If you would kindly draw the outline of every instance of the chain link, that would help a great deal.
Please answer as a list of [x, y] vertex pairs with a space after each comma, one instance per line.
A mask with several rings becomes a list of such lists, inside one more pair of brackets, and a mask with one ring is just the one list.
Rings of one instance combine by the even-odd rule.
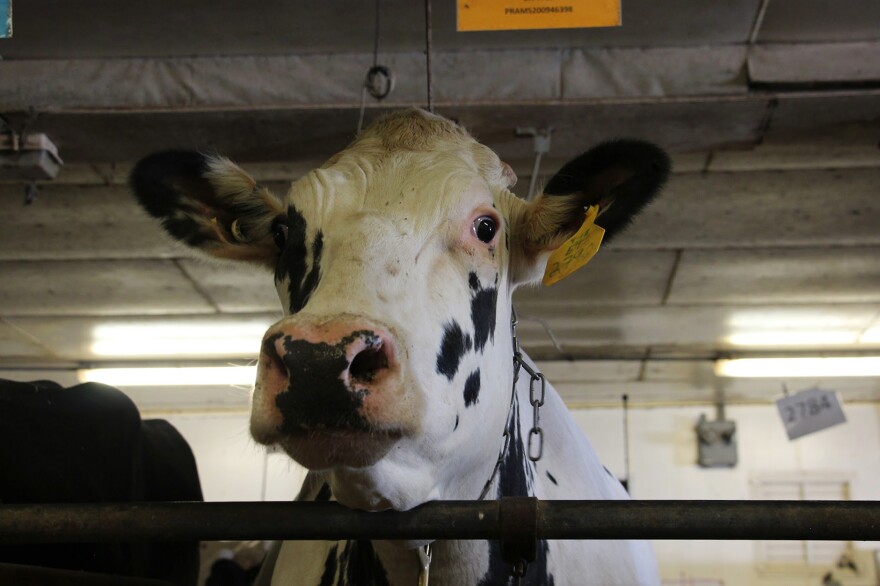
[[[544, 433], [540, 423], [540, 408], [544, 405], [546, 389], [546, 380], [543, 374], [530, 366], [523, 358], [517, 333], [518, 320], [515, 309], [511, 307], [511, 326], [514, 350], [513, 360], [514, 364], [514, 394], [517, 381], [518, 382], [520, 369], [524, 370], [530, 376], [529, 389], [529, 397], [533, 412], [533, 425], [529, 432], [528, 439], [528, 456], [531, 461], [538, 462], [543, 455]], [[536, 395], [536, 383], [540, 383], [537, 387], [540, 392]]]
[[[540, 425], [540, 408], [545, 403], [546, 381], [543, 374], [530, 366], [524, 359], [521, 350], [517, 333], [518, 318], [515, 309], [511, 306], [511, 330], [513, 346], [513, 377], [509, 410], [503, 434], [503, 444], [492, 473], [486, 482], [478, 498], [479, 501], [486, 497], [489, 489], [499, 470], [509, 447], [511, 436], [511, 427], [514, 421], [514, 407], [517, 395], [516, 389], [521, 369], [530, 375], [529, 400], [533, 410], [533, 425], [529, 432], [528, 443], [528, 456], [531, 461], [538, 462], [543, 455], [544, 437], [543, 430]], [[512, 567], [511, 575], [516, 586], [520, 584], [527, 565], [524, 559], [520, 561]], [[427, 571], [424, 578], [427, 580]]]

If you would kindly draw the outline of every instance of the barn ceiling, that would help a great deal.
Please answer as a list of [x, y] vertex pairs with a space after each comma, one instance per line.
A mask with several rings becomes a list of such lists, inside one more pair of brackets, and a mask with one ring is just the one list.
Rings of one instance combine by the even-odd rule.
[[[542, 177], [590, 145], [607, 137], [636, 136], [654, 140], [672, 153], [676, 171], [663, 197], [623, 236], [581, 271], [553, 288], [518, 293], [524, 343], [533, 354], [548, 360], [546, 368], [571, 404], [615, 403], [623, 392], [646, 403], [709, 401], [722, 389], [729, 400], [764, 400], [779, 391], [779, 382], [719, 381], [712, 376], [711, 359], [728, 354], [880, 352], [880, 3], [875, 0], [735, 0], [728, 2], [623, 0], [622, 28], [457, 34], [454, 1], [433, 0], [433, 78], [438, 112], [459, 120], [514, 167], [525, 187], [532, 171], [533, 142], [514, 133], [517, 127], [553, 128], [551, 149], [540, 170]], [[15, 3], [14, 39], [0, 39], [0, 126], [6, 132], [46, 133], [58, 146], [65, 167], [54, 181], [40, 182], [36, 201], [24, 206], [24, 182], [0, 181], [0, 368], [10, 375], [70, 377], [70, 368], [122, 361], [95, 351], [96, 331], [111, 325], [140, 324], [262, 327], [278, 317], [278, 307], [269, 278], [257, 272], [203, 264], [168, 242], [134, 204], [124, 184], [132, 162], [155, 149], [186, 148], [223, 151], [277, 190], [348, 143], [356, 131], [364, 72], [372, 64], [375, 14], [373, 2], [243, 1], [139, 2], [31, 0]], [[367, 122], [388, 109], [426, 102], [421, 3], [382, 0], [378, 60], [394, 69], [397, 87], [384, 103], [366, 99]], [[163, 406], [241, 405], [243, 393], [200, 391], [182, 399], [139, 390], [145, 402]], [[852, 400], [880, 400], [877, 379], [827, 380]], [[182, 360], [248, 361], [257, 350], [218, 356], [129, 356], [126, 362]], [[754, 346], [743, 335], [795, 333], [795, 339]]]

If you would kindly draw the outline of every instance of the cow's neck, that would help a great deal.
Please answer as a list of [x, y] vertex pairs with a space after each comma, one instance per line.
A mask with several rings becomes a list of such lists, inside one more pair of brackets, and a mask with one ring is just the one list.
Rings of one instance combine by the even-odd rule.
[[[506, 426], [510, 439], [506, 443], [499, 434], [500, 464], [496, 469], [494, 458], [485, 480], [479, 484], [483, 493], [472, 498], [498, 499], [509, 496], [531, 496], [535, 495], [536, 465], [528, 457], [526, 440], [531, 423], [531, 414], [527, 399], [523, 410], [517, 391], [508, 386], [500, 395], [511, 398], [510, 411]], [[461, 540], [440, 540], [432, 544], [434, 561], [431, 565], [430, 581], [431, 585], [476, 584], [482, 585], [508, 584], [510, 565], [502, 559], [500, 545], [497, 541]], [[378, 540], [339, 542], [327, 559], [339, 558], [338, 576], [343, 577], [343, 568], [357, 568], [371, 576], [369, 584], [388, 584], [392, 586], [418, 584], [419, 556], [411, 543]], [[547, 542], [540, 541], [536, 560], [529, 565], [526, 583], [547, 584]], [[328, 484], [324, 484], [315, 500], [332, 498]], [[516, 350], [515, 338], [497, 342]]]
[[[473, 540], [440, 540], [432, 544], [434, 561], [431, 566], [431, 584], [483, 584], [488, 585], [505, 584], [510, 572], [510, 566], [502, 559], [499, 543]], [[376, 584], [384, 584], [383, 577], [391, 586], [417, 584], [418, 574], [418, 556], [417, 551], [398, 542], [376, 541], [342, 542], [337, 545], [336, 555], [353, 561], [361, 569], [372, 573]], [[490, 484], [487, 499], [496, 499], [505, 496], [529, 496], [534, 494], [536, 465], [528, 459], [519, 401], [514, 399], [509, 429], [511, 438], [497, 474]], [[529, 567], [528, 576], [546, 576], [547, 542], [540, 542], [537, 559]], [[330, 497], [329, 489], [325, 484], [318, 499]], [[538, 579], [536, 583], [545, 583]]]

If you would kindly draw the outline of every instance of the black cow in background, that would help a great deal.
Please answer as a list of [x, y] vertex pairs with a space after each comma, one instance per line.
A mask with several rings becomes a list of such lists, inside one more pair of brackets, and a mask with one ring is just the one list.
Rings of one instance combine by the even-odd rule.
[[[96, 383], [87, 383], [66, 389], [51, 381], [17, 382], [0, 379], [0, 502], [7, 504], [166, 501], [202, 501], [202, 494], [194, 457], [189, 446], [176, 429], [164, 420], [142, 420], [134, 403], [119, 390]], [[199, 563], [199, 543], [124, 543], [33, 545], [0, 545], [0, 562], [158, 579], [180, 586], [193, 586], [197, 582]]]

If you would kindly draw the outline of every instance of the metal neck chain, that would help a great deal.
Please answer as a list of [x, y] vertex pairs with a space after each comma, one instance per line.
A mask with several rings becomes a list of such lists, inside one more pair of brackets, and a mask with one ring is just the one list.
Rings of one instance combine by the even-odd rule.
[[[509, 448], [511, 437], [511, 428], [516, 400], [516, 386], [519, 379], [520, 369], [525, 370], [530, 377], [530, 403], [533, 409], [533, 425], [529, 433], [528, 446], [528, 458], [535, 463], [541, 459], [543, 452], [543, 430], [540, 426], [540, 407], [544, 404], [546, 384], [544, 375], [530, 366], [523, 358], [517, 333], [518, 320], [515, 308], [511, 307], [511, 331], [513, 347], [513, 381], [511, 387], [511, 395], [509, 408], [503, 433], [503, 444], [492, 473], [486, 482], [477, 500], [483, 500], [487, 495], [492, 482], [496, 478]], [[537, 390], [536, 382], [541, 382]]]
[[[544, 433], [540, 423], [540, 408], [545, 404], [546, 380], [544, 374], [531, 367], [523, 358], [516, 332], [517, 320], [515, 309], [512, 308], [512, 327], [514, 346], [514, 389], [518, 378], [518, 371], [520, 367], [530, 376], [529, 389], [529, 398], [533, 411], [533, 425], [529, 432], [528, 443], [528, 456], [531, 461], [538, 462], [543, 455], [544, 441]], [[535, 383], [539, 383], [537, 389]]]
[[[531, 461], [537, 462], [542, 458], [544, 437], [540, 422], [540, 407], [544, 405], [546, 382], [544, 375], [530, 366], [523, 358], [517, 334], [518, 319], [514, 308], [511, 307], [511, 330], [513, 346], [513, 381], [511, 387], [511, 398], [503, 434], [503, 444], [496, 463], [477, 500], [483, 500], [487, 495], [493, 481], [497, 476], [510, 444], [514, 410], [516, 402], [516, 388], [521, 368], [530, 376], [530, 403], [533, 409], [533, 425], [529, 433], [528, 446], [528, 456]], [[418, 548], [419, 562], [419, 586], [428, 586], [432, 556], [431, 544]], [[517, 586], [525, 572], [525, 561], [512, 567], [512, 575]], [[536, 390], [536, 382], [541, 383]]]

